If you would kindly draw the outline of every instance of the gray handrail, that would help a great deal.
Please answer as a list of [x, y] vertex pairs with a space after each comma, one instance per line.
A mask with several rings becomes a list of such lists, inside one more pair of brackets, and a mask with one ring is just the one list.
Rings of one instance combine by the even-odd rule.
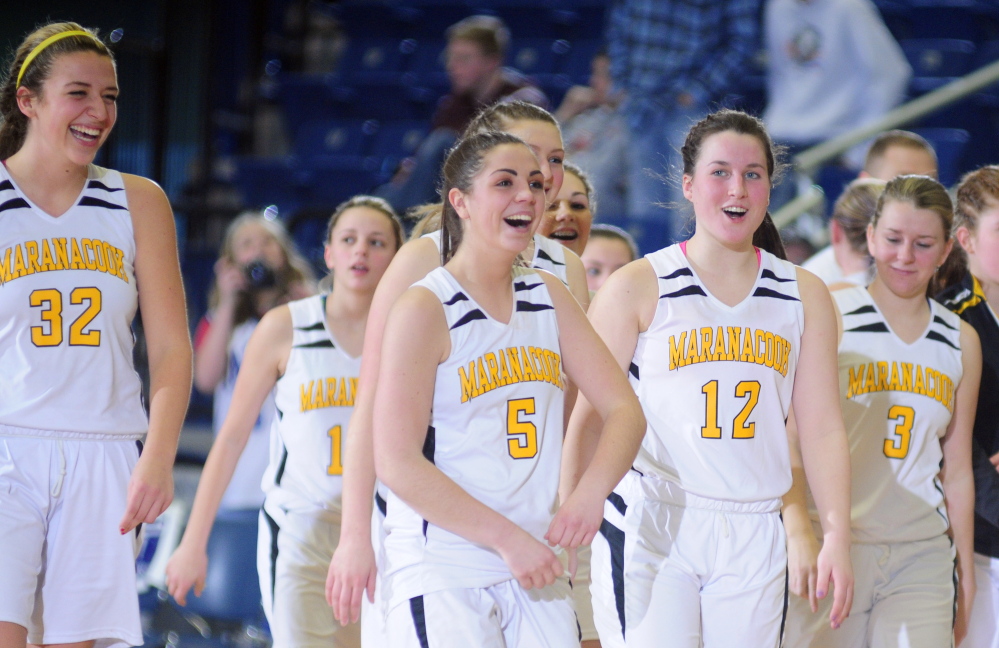
[[[823, 142], [800, 153], [793, 160], [795, 173], [810, 177], [821, 165], [837, 157], [858, 144], [884, 131], [901, 127], [990, 85], [999, 81], [999, 60], [894, 109], [876, 121]], [[791, 224], [802, 214], [815, 207], [815, 194], [821, 195], [821, 191], [813, 188], [803, 196], [809, 200], [796, 199], [784, 206], [772, 216], [779, 228]]]

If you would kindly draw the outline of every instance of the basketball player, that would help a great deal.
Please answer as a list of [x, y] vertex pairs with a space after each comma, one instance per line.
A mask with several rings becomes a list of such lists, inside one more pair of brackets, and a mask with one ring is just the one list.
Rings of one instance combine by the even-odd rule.
[[401, 224], [386, 201], [368, 196], [358, 196], [341, 204], [331, 216], [327, 230], [325, 260], [332, 273], [332, 293], [295, 301], [268, 311], [252, 335], [237, 381], [232, 405], [203, 471], [186, 531], [166, 570], [169, 591], [182, 605], [191, 586], [200, 596], [207, 572], [206, 549], [212, 525], [223, 494], [253, 428], [261, 405], [274, 388], [276, 414], [274, 419], [271, 463], [264, 477], [265, 503], [261, 512], [257, 565], [267, 618], [276, 646], [360, 646], [357, 626], [339, 627], [326, 604], [324, 592], [325, 574], [339, 535], [342, 450], [354, 401], [365, 324], [374, 289], [401, 242]]
[[[374, 412], [375, 461], [379, 479], [390, 489], [388, 501], [385, 582], [389, 642], [393, 646], [578, 646], [579, 637], [562, 564], [549, 546], [571, 548], [587, 543], [598, 529], [603, 499], [631, 463], [640, 441], [642, 418], [636, 399], [589, 325], [578, 304], [555, 276], [514, 265], [518, 256], [531, 241], [545, 205], [542, 174], [531, 149], [517, 138], [504, 133], [489, 132], [467, 136], [450, 154], [444, 166], [443, 265], [403, 294], [392, 308], [386, 323]], [[563, 395], [567, 375], [591, 398], [605, 423], [596, 458], [555, 515], [563, 423]]]
[[[168, 507], [173, 495], [172, 467], [191, 386], [191, 350], [172, 213], [164, 192], [151, 181], [91, 164], [116, 122], [118, 89], [114, 56], [94, 32], [73, 23], [50, 23], [30, 33], [19, 46], [0, 90], [0, 307], [0, 590], [0, 645], [13, 648], [33, 644], [86, 646], [143, 644], [135, 582], [136, 525], [153, 521]], [[134, 340], [131, 327], [138, 306], [142, 310], [151, 378], [147, 419], [132, 358]]]
[[[793, 403], [799, 415], [807, 466], [830, 541], [820, 559], [820, 587], [824, 595], [834, 582], [833, 624], [841, 622], [849, 610], [852, 579], [849, 556], [847, 479], [849, 468], [845, 437], [835, 397], [834, 313], [827, 289], [818, 278], [781, 260], [782, 245], [766, 209], [776, 162], [769, 136], [758, 119], [728, 109], [709, 115], [692, 127], [682, 148], [684, 196], [692, 203], [697, 230], [692, 238], [625, 266], [609, 278], [591, 305], [590, 318], [638, 393], [649, 424], [634, 468], [608, 498], [600, 534], [593, 542], [593, 611], [602, 646], [651, 646], [669, 636], [669, 645], [686, 648], [744, 645], [775, 647], [780, 645], [786, 596], [785, 536], [779, 518], [781, 497], [790, 485], [791, 477], [784, 422]], [[563, 494], [595, 454], [590, 439], [599, 421], [590, 404], [581, 399], [570, 423]]]

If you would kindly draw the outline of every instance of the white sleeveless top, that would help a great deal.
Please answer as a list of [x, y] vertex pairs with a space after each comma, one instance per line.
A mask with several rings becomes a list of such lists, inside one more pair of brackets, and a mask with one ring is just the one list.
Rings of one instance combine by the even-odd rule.
[[[533, 269], [514, 268], [514, 310], [507, 325], [492, 319], [472, 300], [445, 267], [436, 269], [415, 285], [433, 291], [443, 305], [451, 340], [451, 354], [437, 369], [431, 419], [423, 452], [438, 468], [479, 501], [502, 514], [542, 542], [557, 506], [557, 492], [562, 443], [564, 378], [555, 313], [546, 285]], [[500, 555], [427, 522], [389, 490], [386, 521], [386, 594], [391, 604], [441, 589], [488, 587], [514, 578]]]
[[[535, 243], [534, 250], [534, 255], [531, 263], [531, 267], [547, 271], [556, 276], [568, 287], [568, 282], [565, 252], [565, 247], [559, 243], [536, 233], [533, 238]], [[428, 238], [434, 242], [439, 253], [441, 249], [441, 231], [437, 230], [426, 234], [422, 238]]]
[[782, 497], [790, 487], [791, 477], [785, 422], [788, 415], [804, 320], [794, 266], [760, 250], [759, 272], [754, 286], [741, 303], [730, 307], [710, 295], [688, 263], [680, 245], [674, 245], [646, 256], [658, 276], [659, 299], [653, 321], [646, 332], [640, 333], [629, 375], [649, 423], [634, 468], [677, 484], [684, 490], [700, 497], [738, 502], [762, 502]]
[[327, 326], [325, 314], [326, 294], [289, 302], [293, 327], [292, 345], [284, 375], [277, 381], [275, 389], [275, 413], [272, 430], [276, 450], [264, 478], [267, 502], [292, 510], [320, 515], [336, 523], [340, 521], [344, 446], [349, 419], [352, 415], [361, 360], [347, 355], [336, 342]]
[[52, 217], [33, 204], [16, 185], [4, 166], [0, 165], [0, 386], [0, 423], [32, 430], [99, 434], [138, 439], [148, 430], [147, 417], [141, 401], [141, 383], [132, 363], [134, 339], [131, 327], [137, 308], [138, 295], [133, 266], [136, 248], [122, 175], [116, 171], [89, 165], [87, 182], [75, 204], [62, 216]]
[[844, 331], [839, 347], [839, 370], [841, 401], [851, 454], [852, 474], [852, 500], [851, 518], [854, 542], [883, 543], [925, 540], [945, 533], [949, 525], [938, 474], [943, 460], [941, 441], [952, 418], [956, 389], [964, 372], [960, 344], [960, 318], [938, 303], [930, 299], [931, 317], [924, 334], [912, 345], [904, 343], [891, 330], [866, 288], [856, 287], [832, 293], [842, 314]]

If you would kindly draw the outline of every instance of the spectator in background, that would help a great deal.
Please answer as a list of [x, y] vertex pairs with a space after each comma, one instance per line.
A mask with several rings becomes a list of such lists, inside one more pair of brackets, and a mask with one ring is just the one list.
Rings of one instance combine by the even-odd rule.
[[[814, 273], [829, 285], [844, 281], [865, 286], [871, 280], [870, 269], [871, 259], [867, 252], [866, 231], [884, 183], [900, 175], [923, 175], [937, 179], [937, 158], [932, 145], [919, 135], [907, 131], [893, 130], [880, 134], [874, 141], [867, 152], [863, 169], [859, 174], [859, 179], [851, 183], [836, 202], [829, 225], [830, 244], [804, 262], [801, 266]], [[881, 181], [881, 184], [868, 184], [861, 179]]]
[[[903, 100], [912, 71], [901, 49], [890, 33], [870, 0], [769, 0], [765, 8], [764, 35], [768, 58], [767, 86], [769, 101], [763, 117], [768, 129], [775, 140], [790, 147], [791, 154], [877, 120]], [[788, 182], [781, 193], [772, 197], [772, 211], [794, 197], [793, 182]], [[863, 146], [846, 153], [845, 163], [856, 170], [863, 160]]]
[[[683, 220], [678, 206], [687, 205], [678, 183], [664, 183], [662, 176], [680, 175], [679, 148], [690, 126], [719, 105], [727, 93], [736, 89], [740, 76], [744, 75], [758, 46], [758, 28], [759, 0], [727, 0], [723, 2], [692, 2], [681, 0], [613, 0], [609, 7], [607, 36], [611, 73], [615, 86], [628, 96], [621, 108], [630, 132], [630, 154], [628, 158], [628, 214], [631, 228], [641, 235], [640, 244], [644, 250], [658, 250], [680, 237]], [[671, 203], [669, 212], [663, 212], [659, 203]]]
[[638, 258], [638, 248], [630, 234], [619, 228], [612, 225], [597, 224], [592, 227], [589, 240], [581, 256], [586, 272], [588, 287], [591, 293], [596, 293], [606, 280], [612, 273]]
[[440, 169], [447, 152], [474, 117], [481, 109], [501, 101], [523, 100], [545, 108], [549, 106], [546, 95], [518, 71], [502, 66], [511, 35], [502, 20], [494, 16], [478, 15], [465, 18], [447, 29], [446, 67], [452, 91], [442, 98], [432, 119], [432, 129], [409, 164], [399, 172], [393, 180], [379, 188], [376, 193], [387, 200], [401, 213], [413, 206], [437, 200], [436, 185]]
[[609, 55], [602, 50], [592, 59], [589, 85], [571, 87], [554, 115], [561, 125], [568, 159], [585, 171], [600, 201], [603, 215], [615, 218], [626, 215], [627, 187], [627, 164], [628, 138], [627, 125], [617, 109], [622, 97], [621, 92], [612, 92]]

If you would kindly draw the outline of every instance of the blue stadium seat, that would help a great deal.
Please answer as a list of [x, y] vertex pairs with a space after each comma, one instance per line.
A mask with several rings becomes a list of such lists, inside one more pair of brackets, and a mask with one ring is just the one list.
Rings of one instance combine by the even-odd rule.
[[353, 195], [371, 192], [379, 181], [380, 160], [371, 156], [360, 158], [353, 156], [317, 156], [302, 161], [300, 172], [298, 178], [304, 189], [304, 196], [306, 204], [334, 206]]
[[956, 183], [959, 179], [962, 168], [961, 164], [965, 149], [970, 140], [970, 136], [967, 130], [955, 128], [918, 128], [913, 131], [925, 138], [934, 146], [938, 160], [938, 170], [940, 182], [948, 187]]
[[537, 38], [533, 39], [513, 39], [507, 53], [507, 64], [543, 84], [552, 78], [561, 66], [561, 60], [571, 49], [570, 42], [563, 40], [554, 40], [550, 38]]
[[910, 92], [916, 96], [934, 90], [971, 71], [976, 49], [974, 43], [968, 40], [950, 39], [907, 39], [900, 43], [906, 57], [913, 69], [913, 77], [910, 83]]
[[398, 82], [406, 68], [409, 57], [415, 49], [417, 42], [413, 39], [395, 39], [372, 37], [356, 37], [351, 40], [339, 62], [337, 75], [340, 80], [346, 83]]
[[568, 41], [570, 48], [565, 56], [561, 57], [557, 71], [568, 76], [573, 84], [581, 85], [588, 84], [591, 71], [592, 60], [603, 46], [602, 40], [594, 39], [584, 39], [580, 40]]
[[345, 96], [343, 87], [337, 85], [335, 77], [329, 75], [283, 74], [278, 77], [278, 86], [275, 92], [282, 108], [290, 137], [294, 140], [297, 136], [299, 126], [307, 122], [349, 117], [349, 96]]
[[367, 153], [372, 135], [377, 129], [377, 124], [356, 120], [317, 120], [304, 123], [299, 128], [294, 143], [294, 154], [303, 157], [326, 155], [362, 156]]
[[427, 122], [415, 120], [385, 122], [374, 136], [370, 152], [372, 156], [381, 157], [393, 156], [402, 157], [413, 155], [428, 132]]
[[245, 206], [249, 208], [261, 208], [275, 203], [282, 212], [298, 204], [301, 197], [296, 177], [297, 170], [293, 159], [284, 157], [273, 158], [243, 157], [236, 160], [236, 170], [235, 183], [241, 194]]
[[416, 43], [416, 47], [410, 59], [409, 71], [414, 77], [414, 84], [429, 86], [447, 92], [450, 86], [446, 70], [446, 61], [445, 57], [446, 41], [442, 39], [423, 39]]
[[909, 0], [905, 14], [911, 28], [908, 38], [946, 38], [975, 40], [979, 39], [979, 14], [977, 0]]

